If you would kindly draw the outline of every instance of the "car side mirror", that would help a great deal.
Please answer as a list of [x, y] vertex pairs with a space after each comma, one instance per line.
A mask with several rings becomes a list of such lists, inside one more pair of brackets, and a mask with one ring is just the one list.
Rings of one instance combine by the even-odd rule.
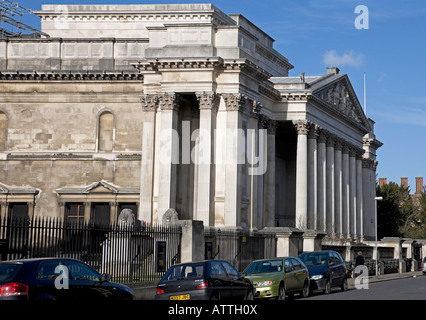
[[104, 273], [101, 275], [101, 282], [107, 282], [111, 281], [111, 275]]

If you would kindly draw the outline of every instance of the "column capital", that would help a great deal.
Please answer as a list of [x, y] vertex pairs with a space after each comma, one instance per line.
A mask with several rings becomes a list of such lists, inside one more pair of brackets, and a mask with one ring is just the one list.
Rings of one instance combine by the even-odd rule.
[[220, 100], [220, 96], [214, 92], [195, 92], [198, 102], [200, 111], [201, 110], [208, 110], [217, 111], [219, 104]]
[[349, 154], [351, 149], [351, 145], [347, 142], [343, 140], [342, 141], [342, 153], [347, 154]]
[[270, 135], [275, 135], [276, 133], [277, 127], [278, 129], [279, 122], [274, 120], [267, 120], [266, 123], [265, 127], [267, 128], [267, 134]]
[[253, 99], [250, 113], [250, 117], [252, 118], [259, 119], [261, 115], [260, 113], [262, 108], [262, 106], [260, 102], [254, 100]]
[[156, 94], [140, 94], [139, 96], [142, 104], [142, 110], [147, 112], [150, 111], [155, 111], [158, 105], [158, 95]]
[[334, 147], [336, 143], [336, 136], [332, 133], [328, 132], [326, 133], [327, 141], [327, 147]]
[[322, 130], [320, 126], [315, 124], [311, 124], [308, 133], [308, 139], [318, 139]]
[[297, 120], [292, 122], [295, 127], [298, 135], [308, 135], [309, 130], [311, 126], [311, 123], [305, 120]]
[[362, 161], [362, 168], [372, 169], [373, 161], [372, 159], [367, 158], [363, 158]]
[[327, 134], [326, 130], [322, 129], [320, 129], [318, 137], [318, 143], [326, 143], [327, 141]]
[[247, 98], [245, 95], [238, 93], [223, 93], [222, 96], [225, 102], [226, 109], [229, 111], [238, 111], [245, 112], [245, 111], [247, 107]]
[[167, 93], [161, 93], [157, 94], [159, 105], [160, 106], [162, 110], [177, 110], [179, 106], [181, 96], [173, 92], [169, 93], [165, 92]]
[[335, 143], [335, 150], [342, 151], [344, 141], [341, 138], [337, 137], [336, 136]]

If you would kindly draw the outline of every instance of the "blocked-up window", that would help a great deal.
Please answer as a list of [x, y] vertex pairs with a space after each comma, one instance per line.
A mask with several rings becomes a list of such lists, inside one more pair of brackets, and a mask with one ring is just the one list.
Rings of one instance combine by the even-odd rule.
[[2, 152], [6, 150], [7, 132], [7, 119], [6, 115], [2, 112], [0, 112], [0, 152]]
[[99, 143], [99, 151], [106, 152], [112, 152], [114, 146], [115, 126], [114, 115], [109, 112], [103, 112], [99, 117], [99, 137], [98, 135]]

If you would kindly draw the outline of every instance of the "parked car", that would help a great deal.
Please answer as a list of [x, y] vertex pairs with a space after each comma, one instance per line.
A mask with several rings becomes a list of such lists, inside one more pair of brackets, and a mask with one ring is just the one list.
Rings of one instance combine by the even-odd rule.
[[184, 263], [170, 267], [157, 285], [155, 300], [211, 300], [241, 299], [254, 300], [254, 290], [251, 281], [242, 277], [236, 269], [232, 265], [225, 261], [219, 260], [205, 260], [207, 261]]
[[253, 261], [244, 271], [243, 274], [252, 281], [256, 290], [255, 295], [255, 299], [270, 298], [274, 298], [280, 300], [284, 300], [287, 294], [292, 295], [295, 293], [301, 293], [302, 297], [307, 297], [309, 294], [309, 273], [303, 262], [298, 257], [283, 257], [281, 258], [265, 259]]
[[314, 252], [302, 253], [299, 257], [307, 267], [310, 275], [310, 286], [311, 292], [314, 290], [321, 290], [328, 295], [331, 291], [332, 287], [340, 287], [342, 291], [346, 291], [348, 287], [346, 266], [340, 254], [334, 251], [318, 251]]
[[422, 274], [425, 275], [426, 275], [426, 256], [423, 260], [422, 265]]
[[31, 259], [4, 261], [0, 263], [0, 300], [65, 300], [69, 301], [74, 300], [134, 300], [134, 295], [133, 290], [126, 286], [109, 281], [111, 276], [105, 275], [101, 275], [95, 270], [86, 264], [74, 259], [56, 258], [42, 258], [38, 259]]

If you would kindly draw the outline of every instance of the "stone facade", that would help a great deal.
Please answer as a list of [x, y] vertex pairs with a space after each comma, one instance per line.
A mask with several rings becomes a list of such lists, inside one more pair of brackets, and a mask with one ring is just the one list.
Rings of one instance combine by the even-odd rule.
[[[245, 228], [252, 230], [287, 228], [306, 233], [307, 248], [326, 234], [329, 241], [360, 242], [374, 237], [374, 211], [376, 151], [381, 145], [374, 135], [374, 122], [365, 116], [347, 75], [332, 67], [322, 76], [288, 77], [292, 66], [288, 59], [273, 48], [273, 39], [241, 15], [227, 15], [210, 4], [176, 4], [168, 5], [45, 5], [36, 13], [42, 18], [42, 29], [50, 38], [28, 39], [0, 39], [0, 154], [1, 212], [3, 216], [13, 211], [10, 203], [29, 203], [35, 215], [68, 217], [76, 205], [86, 220], [100, 218], [112, 221], [117, 220], [119, 210], [130, 206], [141, 220], [157, 223], [168, 208], [176, 208], [180, 219], [202, 221], [205, 227]], [[12, 189], [27, 196], [23, 201]], [[251, 172], [262, 167], [266, 169], [259, 174]]]

